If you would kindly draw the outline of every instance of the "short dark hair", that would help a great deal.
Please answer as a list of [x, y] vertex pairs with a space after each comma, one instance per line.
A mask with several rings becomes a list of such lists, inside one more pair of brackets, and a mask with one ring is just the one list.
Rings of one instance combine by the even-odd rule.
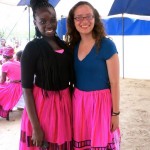
[[17, 52], [16, 55], [18, 61], [20, 61], [23, 51], [21, 50]]

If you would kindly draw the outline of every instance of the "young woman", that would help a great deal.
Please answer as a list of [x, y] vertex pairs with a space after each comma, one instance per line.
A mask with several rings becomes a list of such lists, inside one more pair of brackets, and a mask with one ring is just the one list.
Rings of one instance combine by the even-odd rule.
[[1, 42], [0, 47], [0, 66], [2, 63], [3, 56], [2, 56], [4, 49], [6, 46], [6, 41], [3, 37], [0, 41]]
[[31, 0], [31, 7], [33, 11], [33, 15], [36, 33], [35, 39], [28, 43], [25, 48], [23, 52], [21, 60], [21, 64], [22, 84], [25, 102], [25, 106], [22, 118], [21, 133], [20, 146], [20, 150], [38, 150], [44, 148], [48, 150], [71, 150], [72, 132], [72, 125], [71, 127], [72, 119], [71, 98], [70, 94], [69, 85], [71, 84], [72, 68], [72, 56], [68, 48], [64, 42], [57, 36], [56, 31], [57, 24], [56, 13], [52, 5], [46, 0]]
[[0, 87], [0, 116], [8, 119], [9, 121], [9, 112], [12, 110], [19, 100], [22, 94], [21, 79], [21, 73], [20, 62], [16, 61], [13, 57], [14, 53], [14, 49], [11, 47], [5, 47], [2, 56], [3, 54], [3, 62], [1, 70]]
[[119, 120], [119, 98], [119, 64], [118, 53], [115, 45], [113, 41], [109, 38], [107, 38], [104, 29], [100, 16], [97, 10], [89, 3], [85, 1], [80, 1], [70, 10], [67, 21], [67, 25], [68, 31], [66, 35], [66, 41], [71, 48], [73, 49], [74, 53], [75, 82], [75, 88], [73, 96], [73, 145], [75, 150], [109, 150], [119, 150], [120, 141]]
[[20, 62], [21, 60], [21, 58], [23, 51], [21, 50], [17, 52], [16, 55], [16, 60]]

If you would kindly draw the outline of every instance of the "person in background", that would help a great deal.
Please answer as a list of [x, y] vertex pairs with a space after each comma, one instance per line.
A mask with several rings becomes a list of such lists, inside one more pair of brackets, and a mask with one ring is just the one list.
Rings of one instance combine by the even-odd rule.
[[13, 57], [14, 53], [14, 49], [11, 47], [5, 47], [3, 53], [3, 58], [4, 60], [1, 69], [0, 87], [0, 116], [9, 120], [9, 112], [12, 110], [19, 100], [22, 94], [21, 79], [21, 75], [20, 62], [16, 61]]
[[1, 41], [0, 52], [0, 64], [2, 64], [2, 62], [3, 56], [2, 56], [4, 49], [6, 46], [6, 41], [3, 37], [0, 41]]
[[[22, 111], [23, 110], [25, 105], [24, 101], [23, 94], [22, 94], [18, 102], [15, 106], [17, 109], [18, 110]], [[21, 50], [19, 51], [15, 54], [15, 58], [17, 62], [18, 60], [20, 63], [21, 59], [21, 58], [23, 51]]]
[[16, 55], [16, 60], [20, 62], [21, 60], [21, 58], [23, 51], [21, 50], [17, 52]]
[[15, 54], [19, 51], [20, 47], [20, 43], [19, 40], [15, 40], [14, 47]]
[[24, 98], [25, 102], [25, 106], [22, 117], [20, 145], [19, 150], [37, 150], [41, 149], [54, 150], [71, 150], [72, 136], [72, 115], [71, 98], [69, 86], [71, 85], [73, 68], [73, 57], [64, 41], [59, 38], [56, 33], [57, 24], [56, 13], [54, 7], [48, 3], [48, 0], [31, 0], [30, 5], [33, 11], [33, 15], [36, 34], [35, 39], [27, 43], [23, 52], [21, 60], [21, 75], [23, 91]]
[[89, 3], [85, 1], [80, 1], [72, 7], [68, 14], [67, 23], [67, 28], [66, 41], [74, 53], [74, 59], [75, 81], [75, 87], [73, 95], [73, 145], [75, 150], [83, 150], [87, 149], [98, 150], [120, 150], [120, 141], [119, 118], [120, 111], [119, 106], [120, 93], [119, 84], [119, 62], [118, 53], [116, 47], [114, 43], [111, 39], [107, 37], [99, 14], [97, 10]]
[[6, 47], [6, 40], [7, 39], [1, 38], [0, 42], [1, 40], [1, 47], [0, 45], [1, 49], [2, 47]]

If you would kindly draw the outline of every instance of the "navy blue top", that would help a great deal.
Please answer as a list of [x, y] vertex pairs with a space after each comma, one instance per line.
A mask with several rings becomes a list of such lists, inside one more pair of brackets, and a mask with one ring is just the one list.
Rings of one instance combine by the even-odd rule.
[[90, 91], [106, 89], [110, 88], [110, 84], [108, 74], [106, 62], [106, 60], [116, 53], [118, 53], [116, 47], [114, 43], [111, 39], [107, 38], [103, 38], [101, 44], [100, 48], [101, 49], [97, 50], [95, 44], [87, 56], [81, 61], [79, 60], [78, 55], [78, 51], [79, 45], [80, 44], [76, 45], [74, 52], [74, 60], [75, 78], [76, 78], [75, 85], [78, 89], [85, 91]]

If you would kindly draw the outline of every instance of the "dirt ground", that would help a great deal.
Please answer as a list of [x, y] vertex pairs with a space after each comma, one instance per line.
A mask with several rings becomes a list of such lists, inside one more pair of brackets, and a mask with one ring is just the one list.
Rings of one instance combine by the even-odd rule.
[[[121, 110], [120, 119], [120, 124], [122, 139], [121, 146], [121, 150], [150, 150], [150, 80], [125, 79], [121, 79], [121, 95], [120, 106]], [[22, 111], [18, 110], [14, 110], [10, 115], [10, 121], [6, 121], [5, 119], [1, 118], [0, 119], [0, 150], [18, 150], [19, 141], [20, 129], [20, 123], [21, 119]]]

